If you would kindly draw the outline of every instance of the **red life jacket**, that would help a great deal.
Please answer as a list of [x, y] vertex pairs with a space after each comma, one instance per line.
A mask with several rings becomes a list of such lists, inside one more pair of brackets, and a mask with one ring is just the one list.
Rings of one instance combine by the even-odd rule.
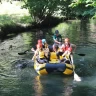
[[68, 51], [72, 52], [72, 48], [70, 43], [66, 45], [67, 44], [64, 44], [62, 45], [62, 49], [64, 52], [68, 50]]

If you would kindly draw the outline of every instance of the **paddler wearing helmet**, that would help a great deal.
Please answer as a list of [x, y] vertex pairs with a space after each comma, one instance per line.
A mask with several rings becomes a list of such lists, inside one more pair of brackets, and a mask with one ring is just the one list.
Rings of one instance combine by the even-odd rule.
[[48, 45], [46, 39], [42, 39], [42, 42], [43, 48], [48, 48]]
[[[37, 48], [37, 45], [33, 47], [32, 46], [31, 51], [35, 52]], [[37, 42], [37, 44], [42, 44], [42, 40], [40, 38]]]
[[48, 62], [46, 58], [45, 53], [42, 46], [42, 45], [41, 41], [38, 45], [37, 43], [37, 48], [33, 57], [32, 60], [36, 59], [39, 63], [44, 63]]
[[38, 44], [42, 44], [42, 40], [40, 38], [37, 42]]

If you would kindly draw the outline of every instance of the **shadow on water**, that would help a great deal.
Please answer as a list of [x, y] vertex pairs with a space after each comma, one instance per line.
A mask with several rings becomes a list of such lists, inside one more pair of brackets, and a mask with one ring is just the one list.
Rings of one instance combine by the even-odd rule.
[[12, 65], [12, 68], [21, 69], [23, 69], [27, 67], [32, 68], [34, 67], [34, 62], [31, 60], [22, 59], [20, 60], [15, 61]]

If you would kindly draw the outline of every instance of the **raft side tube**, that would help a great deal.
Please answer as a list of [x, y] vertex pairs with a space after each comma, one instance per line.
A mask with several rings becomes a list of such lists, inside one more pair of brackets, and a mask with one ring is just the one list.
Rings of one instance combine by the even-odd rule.
[[46, 63], [45, 67], [47, 72], [49, 73], [54, 72], [62, 72], [63, 73], [65, 71], [66, 67], [66, 65], [61, 63], [53, 63], [55, 64], [51, 63], [53, 64], [47, 63]]

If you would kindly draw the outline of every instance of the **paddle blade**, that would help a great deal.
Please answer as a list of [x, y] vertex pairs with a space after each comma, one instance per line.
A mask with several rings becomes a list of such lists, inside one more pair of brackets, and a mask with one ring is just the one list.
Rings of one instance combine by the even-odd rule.
[[27, 53], [25, 52], [20, 52], [22, 53], [18, 53], [18, 55], [23, 55]]
[[33, 52], [23, 51], [25, 52], [21, 52], [17, 54], [19, 55], [23, 55], [29, 53], [35, 53]]
[[81, 79], [74, 71], [74, 81], [81, 81]]
[[77, 54], [80, 56], [85, 56], [85, 54]]

